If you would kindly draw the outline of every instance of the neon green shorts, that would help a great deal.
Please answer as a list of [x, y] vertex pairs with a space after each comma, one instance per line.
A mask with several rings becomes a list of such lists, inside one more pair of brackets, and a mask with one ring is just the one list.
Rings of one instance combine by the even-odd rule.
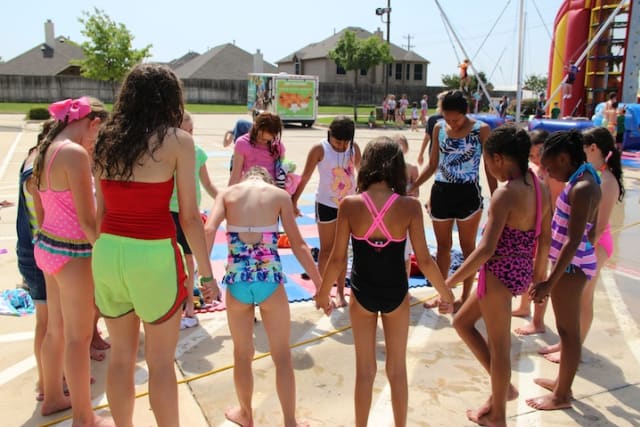
[[143, 240], [102, 233], [94, 245], [92, 263], [96, 304], [102, 315], [108, 318], [117, 318], [134, 311], [141, 320], [147, 323], [160, 323], [172, 317], [181, 307], [187, 296], [185, 265], [181, 249], [174, 239]]

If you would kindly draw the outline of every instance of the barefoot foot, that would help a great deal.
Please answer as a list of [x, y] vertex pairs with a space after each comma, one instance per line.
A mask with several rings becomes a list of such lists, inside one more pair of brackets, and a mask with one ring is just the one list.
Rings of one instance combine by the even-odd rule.
[[549, 353], [543, 355], [544, 358], [549, 361], [553, 363], [560, 363], [561, 356], [561, 352], [559, 351], [555, 352]]
[[526, 400], [527, 405], [535, 409], [540, 410], [549, 410], [566, 409], [572, 407], [570, 398], [560, 398], [553, 394], [550, 394], [543, 396]]
[[543, 347], [538, 350], [538, 354], [542, 355], [555, 352], [560, 351], [561, 347], [560, 343]]
[[524, 336], [541, 333], [544, 333], [546, 329], [544, 325], [539, 326], [535, 325], [532, 321], [526, 325], [522, 327], [516, 328], [514, 331], [517, 335]]
[[[549, 379], [545, 378], [537, 378], [533, 380], [535, 384], [549, 391], [553, 392], [555, 388], [556, 384], [556, 381], [554, 380]], [[569, 397], [572, 398], [572, 393], [570, 390], [569, 395]]]
[[510, 384], [509, 387], [507, 395], [507, 401], [511, 401], [517, 399], [519, 395], [519, 391], [518, 390], [514, 385]]
[[63, 394], [62, 397], [55, 401], [49, 401], [43, 398], [43, 401], [40, 409], [41, 415], [45, 416], [60, 412], [71, 408], [71, 401], [69, 397]]
[[100, 350], [95, 347], [91, 346], [90, 349], [90, 359], [97, 361], [102, 361], [104, 360], [106, 356], [105, 352]]
[[529, 317], [531, 314], [530, 308], [519, 308], [517, 309], [512, 311], [512, 316], [517, 317]]
[[230, 408], [225, 411], [225, 418], [234, 423], [242, 427], [253, 427], [253, 422], [251, 416], [246, 414], [239, 406], [234, 408]]
[[97, 350], [106, 350], [110, 348], [110, 344], [102, 338], [101, 334], [100, 334], [99, 330], [95, 329], [94, 332], [91, 343], [91, 347], [95, 348]]
[[483, 426], [502, 427], [506, 427], [506, 416], [495, 418], [491, 412], [491, 397], [482, 406], [477, 409], [473, 410], [467, 410], [466, 413], [469, 420]]

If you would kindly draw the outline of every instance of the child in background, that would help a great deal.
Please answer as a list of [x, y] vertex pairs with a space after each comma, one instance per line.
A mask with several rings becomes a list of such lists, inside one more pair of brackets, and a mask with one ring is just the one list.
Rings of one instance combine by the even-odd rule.
[[467, 92], [470, 81], [470, 78], [468, 72], [468, 68], [470, 64], [470, 60], [465, 58], [462, 63], [458, 65], [460, 82], [459, 90]]
[[537, 398], [527, 399], [527, 405], [539, 410], [549, 410], [570, 408], [572, 397], [571, 387], [579, 364], [582, 344], [580, 333], [581, 299], [582, 293], [588, 281], [595, 277], [597, 270], [597, 260], [594, 247], [595, 229], [601, 197], [600, 178], [591, 164], [586, 162], [582, 135], [576, 131], [559, 131], [554, 133], [545, 141], [542, 162], [551, 177], [568, 183], [557, 201], [552, 223], [552, 241], [549, 257], [553, 264], [551, 271], [546, 281], [534, 283], [529, 292], [534, 302], [541, 302], [551, 296], [562, 352], [558, 375], [555, 380], [540, 378], [533, 381], [552, 393]]
[[621, 153], [623, 149], [623, 143], [625, 130], [626, 106], [622, 106], [617, 110], [616, 125], [616, 132], [615, 139], [616, 147]]
[[[36, 362], [38, 379], [36, 385], [36, 400], [40, 401], [44, 400], [42, 357], [50, 357], [42, 352], [42, 343], [46, 332], [48, 312], [46, 302], [46, 289], [45, 280], [42, 270], [37, 266], [34, 256], [33, 238], [37, 234], [38, 224], [34, 203], [33, 195], [37, 190], [33, 176], [33, 162], [37, 154], [39, 146], [46, 136], [54, 123], [54, 118], [43, 122], [42, 129], [37, 138], [37, 145], [29, 149], [27, 157], [20, 168], [19, 189], [16, 224], [17, 238], [16, 252], [19, 270], [25, 283], [28, 287], [30, 295], [35, 305], [36, 321], [34, 335], [34, 354]], [[60, 376], [64, 375], [60, 371]]]
[[418, 122], [419, 114], [416, 101], [415, 103], [414, 101], [412, 105], [411, 118], [411, 131], [413, 131], [417, 132], [418, 130], [417, 125], [418, 127]]
[[[193, 254], [179, 221], [179, 207], [177, 190], [177, 186], [174, 185], [173, 193], [170, 202], [170, 210], [176, 229], [177, 241], [183, 249], [187, 271], [187, 276], [186, 281], [188, 298], [187, 298], [184, 312], [185, 318], [194, 320], [182, 319], [182, 326], [187, 327], [195, 326], [197, 323], [195, 316], [193, 300], [194, 280], [195, 264]], [[218, 192], [215, 186], [211, 181], [206, 164], [208, 157], [206, 152], [197, 144], [194, 145], [196, 155], [195, 168], [196, 196], [196, 202], [199, 208], [201, 199], [201, 185], [209, 195], [214, 200]], [[193, 136], [193, 120], [191, 114], [185, 110], [180, 128]]]
[[368, 125], [370, 129], [373, 129], [376, 125], [376, 119], [375, 112], [376, 111], [372, 110], [368, 118]]
[[[319, 179], [315, 202], [316, 218], [320, 243], [318, 259], [318, 267], [320, 271], [324, 272], [334, 242], [338, 209], [340, 203], [347, 196], [355, 194], [356, 188], [356, 174], [360, 166], [361, 153], [357, 144], [353, 141], [355, 132], [355, 125], [352, 119], [344, 116], [338, 116], [332, 121], [327, 135], [327, 139], [313, 146], [309, 152], [299, 185], [292, 197], [294, 212], [297, 216], [301, 215], [297, 205], [299, 199], [316, 167], [319, 173]], [[348, 305], [344, 294], [347, 262], [337, 277], [337, 299], [336, 306], [341, 307]]]
[[[102, 103], [94, 98], [83, 97], [55, 102], [48, 109], [55, 121], [39, 146], [33, 169], [37, 190], [32, 194], [39, 227], [34, 240], [34, 254], [37, 265], [45, 276], [48, 311], [47, 327], [41, 350], [43, 355], [42, 364], [44, 398], [40, 412], [46, 416], [72, 407], [73, 425], [113, 425], [108, 421], [96, 415], [92, 408], [90, 384], [90, 346], [95, 317], [94, 288], [91, 266], [92, 247], [96, 240], [96, 211], [91, 169], [91, 157], [99, 128], [108, 115]], [[63, 394], [63, 366], [70, 397]]]
[[[510, 329], [511, 303], [512, 297], [526, 293], [533, 278], [536, 283], [546, 278], [547, 259], [550, 242], [550, 227], [551, 209], [546, 189], [540, 185], [535, 174], [528, 169], [530, 142], [526, 131], [510, 124], [493, 130], [485, 144], [483, 153], [488, 170], [498, 181], [507, 182], [493, 193], [487, 220], [481, 240], [476, 248], [465, 260], [458, 270], [446, 280], [447, 287], [451, 287], [468, 277], [473, 277], [480, 268], [477, 289], [464, 303], [454, 318], [453, 324], [457, 332], [492, 378], [490, 398], [479, 409], [467, 411], [467, 417], [480, 425], [506, 425], [506, 401], [517, 398], [518, 392], [510, 383], [511, 371], [510, 349], [511, 345]], [[480, 317], [484, 320], [487, 332], [486, 340], [475, 326]]]
[[[593, 319], [594, 292], [601, 268], [613, 254], [614, 244], [609, 221], [615, 204], [622, 201], [625, 191], [623, 182], [620, 152], [615, 147], [613, 138], [608, 131], [601, 127], [593, 127], [583, 132], [584, 142], [583, 144], [587, 159], [600, 174], [602, 197], [598, 209], [598, 216], [595, 228], [595, 248], [597, 260], [597, 269], [595, 274], [587, 283], [582, 295], [580, 326], [581, 341], [583, 344], [590, 329]], [[561, 347], [559, 343], [544, 348], [538, 351], [548, 360], [558, 363], [561, 357]]]
[[558, 119], [560, 116], [561, 110], [559, 107], [558, 102], [554, 102], [553, 107], [551, 110], [551, 118], [554, 119]]
[[[558, 197], [564, 189], [565, 183], [557, 180], [549, 176], [548, 172], [542, 167], [541, 160], [544, 143], [550, 134], [544, 130], [534, 130], [529, 134], [531, 142], [531, 149], [529, 157], [529, 168], [536, 174], [542, 185], [546, 187], [550, 200], [551, 206], [555, 206], [556, 201]], [[519, 335], [528, 335], [540, 333], [544, 333], [546, 329], [544, 322], [544, 318], [546, 310], [547, 301], [533, 305], [533, 316], [531, 321], [524, 326], [516, 328], [514, 332]], [[527, 292], [520, 297], [520, 304], [512, 313], [513, 316], [520, 317], [529, 317], [531, 314], [531, 301]]]
[[301, 235], [296, 223], [290, 196], [287, 192], [274, 186], [271, 176], [264, 168], [256, 166], [248, 171], [241, 182], [222, 191], [217, 199], [205, 227], [209, 252], [214, 242], [216, 232], [221, 222], [226, 219], [226, 232], [229, 249], [228, 263], [223, 281], [227, 286], [225, 299], [229, 326], [234, 346], [234, 382], [240, 407], [225, 410], [225, 418], [241, 426], [253, 426], [252, 394], [253, 386], [252, 362], [255, 350], [253, 334], [255, 305], [259, 306], [276, 372], [276, 387], [284, 418], [284, 425], [288, 427], [309, 425], [296, 422], [295, 407], [296, 398], [295, 379], [291, 358], [290, 341], [291, 323], [289, 305], [283, 284], [285, 280], [277, 245], [279, 233], [278, 224], [280, 220], [289, 240], [294, 254], [308, 273], [317, 290], [321, 279], [307, 245]]
[[[419, 171], [417, 166], [407, 161], [407, 157], [409, 149], [407, 138], [401, 134], [395, 134], [392, 138], [401, 148], [405, 161], [407, 185], [407, 189], [415, 182], [419, 174]], [[407, 236], [407, 243], [405, 253], [405, 260], [407, 275], [407, 277], [410, 277], [411, 265], [410, 257], [412, 252], [412, 248], [410, 238]], [[417, 188], [411, 193], [407, 193], [408, 196], [419, 198], [419, 188]]]
[[408, 395], [406, 360], [410, 308], [408, 294], [408, 283], [405, 270], [404, 255], [407, 234], [412, 240], [418, 264], [446, 303], [453, 304], [454, 294], [447, 288], [437, 266], [430, 256], [425, 239], [421, 204], [417, 199], [405, 196], [406, 182], [406, 168], [400, 146], [387, 137], [379, 137], [370, 142], [364, 150], [361, 169], [358, 175], [358, 194], [344, 198], [339, 208], [335, 244], [323, 276], [322, 285], [316, 297], [316, 306], [327, 314], [331, 313], [330, 290], [347, 260], [347, 249], [350, 237], [353, 248], [352, 291], [349, 308], [356, 354], [355, 407], [355, 426], [362, 427], [367, 425], [372, 398], [373, 386], [376, 373], [376, 333], [378, 318], [382, 318], [385, 339], [386, 371], [391, 391], [391, 400], [395, 426], [405, 426], [407, 421]]

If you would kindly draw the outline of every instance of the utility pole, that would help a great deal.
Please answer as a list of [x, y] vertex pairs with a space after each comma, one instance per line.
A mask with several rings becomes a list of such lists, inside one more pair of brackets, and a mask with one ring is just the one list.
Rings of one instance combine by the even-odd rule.
[[408, 40], [406, 45], [403, 45], [403, 47], [406, 47], [408, 51], [411, 51], [411, 48], [416, 46], [411, 44], [412, 35], [411, 34], [407, 34], [407, 35], [403, 37]]

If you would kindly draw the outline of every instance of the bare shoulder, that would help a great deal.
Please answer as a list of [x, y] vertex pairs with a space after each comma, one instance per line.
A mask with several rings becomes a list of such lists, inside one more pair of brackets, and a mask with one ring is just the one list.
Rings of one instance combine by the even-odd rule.
[[619, 192], [618, 182], [615, 177], [611, 172], [607, 170], [603, 173], [601, 177], [602, 181], [601, 186], [602, 193], [605, 194], [611, 193], [617, 196]]
[[[86, 149], [79, 144], [75, 143], [71, 143], [69, 144], [64, 144], [59, 150], [57, 157], [61, 159], [65, 162], [70, 162], [72, 163], [78, 161], [87, 160], [90, 158], [89, 154]], [[48, 151], [52, 152], [51, 147]]]
[[417, 211], [421, 211], [422, 207], [420, 200], [415, 197], [409, 196], [399, 196], [395, 203], [398, 203], [398, 206], [404, 211], [410, 214], [414, 214]]

